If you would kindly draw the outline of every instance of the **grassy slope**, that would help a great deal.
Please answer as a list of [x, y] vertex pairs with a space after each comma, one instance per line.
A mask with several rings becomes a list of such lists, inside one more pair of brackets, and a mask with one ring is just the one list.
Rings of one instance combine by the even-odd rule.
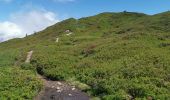
[[35, 77], [35, 73], [34, 73], [31, 71], [29, 71], [23, 70], [19, 68], [3, 67], [1, 68], [0, 69], [0, 99], [3, 100], [8, 100], [6, 99], [12, 100], [10, 99], [15, 100], [26, 100], [24, 99], [32, 100], [32, 99], [38, 92], [41, 88], [40, 81], [36, 81], [39, 80]]
[[0, 53], [0, 100], [23, 100], [27, 99], [28, 100], [32, 100], [33, 96], [34, 98], [40, 90], [42, 86], [42, 84], [36, 76], [36, 75], [35, 71], [28, 70], [24, 70], [17, 66], [14, 65], [17, 65], [19, 57], [20, 58], [22, 58], [21, 54], [22, 54], [19, 50], [15, 49], [8, 49], [6, 50], [2, 50]]
[[[8, 54], [8, 50], [15, 50], [21, 55], [14, 58], [18, 61], [17, 66], [22, 65], [23, 60], [25, 57], [25, 53], [30, 50], [34, 50], [33, 60], [31, 62], [31, 66], [35, 66], [38, 72], [47, 77], [54, 80], [64, 80], [74, 82], [76, 81], [87, 84], [90, 87], [83, 87], [83, 90], [92, 95], [97, 96], [103, 99], [109, 100], [116, 99], [127, 99], [131, 97], [138, 99], [154, 98], [155, 99], [166, 99], [170, 98], [170, 79], [169, 75], [170, 71], [169, 62], [170, 58], [169, 54], [170, 44], [170, 30], [167, 28], [170, 26], [169, 22], [170, 18], [170, 13], [168, 12], [151, 16], [143, 14], [135, 13], [124, 12], [120, 13], [103, 13], [95, 16], [84, 18], [77, 20], [72, 18], [56, 24], [56, 25], [50, 27], [43, 31], [30, 36], [23, 39], [16, 39], [5, 42], [0, 44], [0, 50], [5, 52], [2, 54]], [[66, 36], [65, 30], [70, 29], [73, 33], [71, 36]], [[59, 37], [59, 43], [55, 43], [56, 37]], [[6, 62], [6, 59], [1, 61]]]

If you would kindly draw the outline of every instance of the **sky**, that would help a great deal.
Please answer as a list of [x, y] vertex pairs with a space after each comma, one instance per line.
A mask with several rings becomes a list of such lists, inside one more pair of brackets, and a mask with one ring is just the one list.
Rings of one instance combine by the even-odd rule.
[[43, 30], [45, 28], [65, 19], [72, 17], [74, 18], [78, 18], [95, 15], [99, 13], [106, 12], [120, 12], [122, 11], [139, 12], [151, 15], [163, 12], [170, 10], [170, 0], [0, 0], [0, 41], [5, 41], [13, 38], [24, 37], [26, 34], [29, 35], [35, 32]]

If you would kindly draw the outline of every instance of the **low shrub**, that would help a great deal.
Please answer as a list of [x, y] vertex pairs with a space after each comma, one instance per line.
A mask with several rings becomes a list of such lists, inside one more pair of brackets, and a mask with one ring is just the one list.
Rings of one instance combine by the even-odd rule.
[[28, 63], [22, 63], [21, 66], [22, 69], [27, 70], [35, 70], [36, 69], [32, 64]]

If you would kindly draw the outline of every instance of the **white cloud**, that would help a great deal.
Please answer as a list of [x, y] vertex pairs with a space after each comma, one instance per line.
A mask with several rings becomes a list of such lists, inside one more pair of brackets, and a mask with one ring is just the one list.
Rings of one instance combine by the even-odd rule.
[[40, 31], [47, 27], [48, 26], [52, 25], [58, 22], [60, 20], [56, 19], [56, 14], [52, 12], [47, 11], [33, 10], [34, 11], [27, 12], [23, 12], [17, 13], [12, 15], [12, 21], [18, 25], [23, 31], [25, 33], [31, 34], [32, 33], [35, 31]]
[[3, 41], [1, 40], [6, 40], [17, 37], [22, 35], [22, 31], [19, 27], [19, 26], [14, 23], [6, 21], [7, 22], [0, 22], [0, 40]]
[[27, 34], [31, 34], [35, 32], [36, 31], [40, 31], [51, 25], [52, 25], [58, 22], [59, 21], [56, 17], [56, 14], [52, 12], [44, 10], [32, 10], [28, 12], [22, 12], [16, 13], [11, 15], [11, 17], [10, 21], [0, 22], [0, 41], [3, 40], [3, 41], [6, 40], [11, 39], [17, 37], [22, 37], [26, 35]]

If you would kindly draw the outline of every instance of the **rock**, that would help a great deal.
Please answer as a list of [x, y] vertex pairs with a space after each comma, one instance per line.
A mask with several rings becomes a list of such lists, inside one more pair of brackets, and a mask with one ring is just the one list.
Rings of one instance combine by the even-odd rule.
[[72, 96], [72, 94], [67, 94], [70, 96]]
[[71, 31], [69, 30], [64, 31], [67, 33], [68, 33]]
[[73, 92], [75, 89], [76, 88], [72, 88]]
[[57, 86], [57, 90], [60, 90], [62, 88], [58, 87]]
[[61, 93], [63, 91], [61, 90], [57, 90], [58, 93]]
[[58, 85], [62, 85], [61, 82], [57, 82]]

